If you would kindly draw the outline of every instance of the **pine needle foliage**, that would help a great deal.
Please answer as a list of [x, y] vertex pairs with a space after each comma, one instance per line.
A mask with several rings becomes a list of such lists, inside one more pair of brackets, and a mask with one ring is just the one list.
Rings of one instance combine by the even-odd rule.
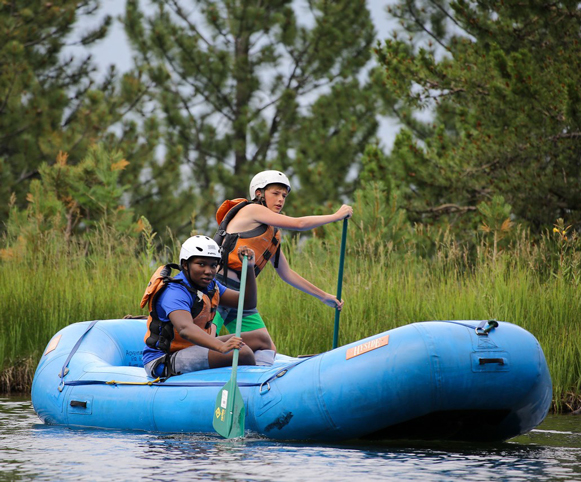
[[412, 222], [448, 224], [455, 226], [456, 232], [473, 231], [477, 223], [479, 203], [491, 201], [495, 196], [502, 196], [518, 222], [527, 224], [536, 234], [559, 218], [565, 218], [578, 229], [581, 218], [580, 178], [581, 126], [581, 45], [579, 38], [581, 19], [578, 1], [545, 2], [538, 0], [471, 1], [463, 0], [400, 0], [388, 8], [390, 15], [400, 21], [399, 28], [377, 46], [375, 51], [378, 64], [375, 79], [387, 109], [397, 114], [403, 126], [384, 165], [401, 192], [403, 204]]
[[187, 234], [192, 218], [198, 230], [216, 229], [213, 221], [216, 208], [225, 199], [248, 196], [248, 185], [253, 175], [265, 169], [283, 170], [292, 181], [296, 199], [289, 214], [301, 215], [319, 210], [333, 200], [349, 195], [353, 189], [353, 174], [367, 144], [377, 130], [377, 104], [375, 94], [362, 79], [371, 57], [371, 48], [375, 33], [365, 1], [355, 0], [294, 2], [289, 0], [262, 1], [256, 0], [217, 1], [209, 0], [154, 0], [150, 8], [137, 0], [128, 0], [124, 22], [139, 70], [156, 86], [155, 108], [161, 121], [164, 151], [163, 158], [143, 193], [133, 193], [144, 201], [134, 204], [139, 213], [147, 216], [156, 230], [161, 231], [167, 222], [178, 235]]

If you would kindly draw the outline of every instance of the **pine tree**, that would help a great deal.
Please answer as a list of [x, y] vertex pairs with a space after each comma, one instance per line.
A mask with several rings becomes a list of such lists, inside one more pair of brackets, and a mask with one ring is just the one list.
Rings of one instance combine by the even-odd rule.
[[[151, 161], [156, 139], [155, 129], [149, 129], [147, 142], [142, 141], [137, 122], [124, 118], [143, 98], [148, 89], [135, 74], [126, 74], [120, 79], [113, 66], [100, 82], [96, 80], [97, 70], [88, 53], [77, 59], [65, 49], [68, 45], [89, 46], [106, 35], [112, 20], [108, 15], [93, 29], [79, 33], [76, 22], [81, 18], [89, 18], [98, 11], [100, 2], [96, 0], [47, 2], [38, 0], [30, 0], [25, 2], [0, 2], [0, 227], [2, 231], [7, 218], [10, 198], [15, 207], [25, 207], [30, 181], [40, 177], [39, 168], [43, 163], [54, 164], [60, 151], [68, 152], [71, 159], [83, 159], [89, 148], [99, 141], [105, 141], [111, 149], [122, 148], [131, 163], [124, 175], [128, 179], [137, 177], [146, 161]], [[153, 119], [148, 125], [156, 127]]]
[[581, 222], [581, 156], [581, 47], [580, 43], [581, 13], [579, 1], [544, 2], [539, 0], [422, 1], [403, 0], [389, 12], [400, 20], [404, 34], [397, 32], [376, 49], [381, 68], [376, 73], [376, 79], [387, 107], [398, 115], [405, 128], [400, 133], [385, 167], [401, 188], [411, 221], [432, 221], [439, 219], [474, 227], [482, 211], [477, 205], [501, 196], [512, 209], [512, 216], [536, 230], [553, 224], [558, 217], [573, 223]]
[[[163, 113], [165, 156], [151, 182], [152, 194], [149, 219], [158, 230], [161, 223], [173, 223], [174, 227], [188, 228], [190, 213], [198, 230], [215, 230], [214, 211], [224, 198], [247, 197], [249, 181], [255, 173], [268, 168], [283, 170], [291, 179], [293, 191], [288, 211], [297, 214], [318, 209], [326, 202], [335, 204], [352, 191], [354, 175], [365, 146], [377, 129], [375, 95], [360, 79], [370, 59], [374, 32], [365, 0], [312, 1], [301, 3], [284, 0], [189, 1], [155, 0], [153, 10], [144, 10], [137, 0], [128, 0], [126, 14], [126, 30], [137, 55], [140, 70], [157, 84], [159, 110]], [[161, 187], [172, 189], [177, 198], [166, 202]]]
[[66, 246], [74, 236], [94, 236], [101, 228], [110, 228], [112, 233], [131, 236], [137, 234], [138, 226], [134, 221], [133, 212], [122, 204], [122, 196], [128, 188], [120, 183], [121, 173], [130, 165], [118, 150], [110, 152], [100, 143], [89, 148], [85, 157], [80, 160], [71, 160], [67, 153], [60, 151], [52, 164], [44, 163], [39, 166], [39, 178], [31, 181], [29, 191], [26, 196], [27, 207], [20, 209], [14, 205], [14, 195], [10, 204], [10, 212], [6, 225], [6, 244], [24, 252], [36, 254], [42, 253], [42, 245], [49, 237], [57, 237]]

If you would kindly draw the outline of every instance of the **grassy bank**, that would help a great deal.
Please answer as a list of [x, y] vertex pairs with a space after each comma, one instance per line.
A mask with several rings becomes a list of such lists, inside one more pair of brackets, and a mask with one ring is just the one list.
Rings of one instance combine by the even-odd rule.
[[[559, 258], [552, 270], [543, 258], [550, 249], [549, 245], [527, 243], [525, 238], [504, 253], [489, 249], [485, 243], [471, 257], [456, 245], [440, 245], [428, 261], [412, 250], [365, 250], [353, 238], [346, 258], [343, 291], [346, 305], [341, 315], [339, 344], [345, 344], [399, 326], [417, 321], [443, 319], [496, 319], [516, 323], [536, 336], [545, 352], [554, 384], [554, 409], [564, 411], [579, 408], [581, 389], [581, 340], [577, 331], [581, 325], [581, 299], [579, 295], [578, 252], [572, 251]], [[5, 252], [0, 265], [1, 306], [0, 339], [0, 360], [3, 364], [2, 391], [28, 390], [36, 363], [48, 341], [60, 328], [76, 321], [113, 318], [142, 313], [138, 304], [151, 271], [151, 253], [138, 242], [116, 239], [107, 234], [95, 242], [69, 246], [65, 252], [58, 242], [47, 243], [41, 256], [30, 257]], [[332, 348], [334, 311], [316, 300], [285, 285], [270, 267], [259, 277], [259, 307], [280, 352], [292, 355], [321, 352]], [[313, 240], [303, 246], [285, 242], [285, 250], [293, 268], [318, 286], [332, 293], [336, 291], [339, 247], [337, 241], [324, 242]]]
[[90, 241], [78, 241], [67, 244], [61, 239], [48, 236], [39, 241], [35, 249], [20, 250], [18, 246], [9, 250], [3, 250], [0, 265], [0, 360], [1, 365], [0, 392], [25, 391], [29, 389], [36, 365], [47, 343], [57, 331], [71, 323], [85, 320], [115, 318], [139, 311], [139, 302], [145, 285], [150, 275], [145, 256], [139, 254], [139, 243], [131, 239], [116, 236], [106, 229]]

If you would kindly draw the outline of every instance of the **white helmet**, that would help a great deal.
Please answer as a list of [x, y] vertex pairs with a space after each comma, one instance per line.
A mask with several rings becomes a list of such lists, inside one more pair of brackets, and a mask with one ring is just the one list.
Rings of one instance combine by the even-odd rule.
[[253, 201], [256, 197], [255, 193], [257, 189], [264, 189], [267, 185], [275, 183], [285, 185], [290, 193], [291, 189], [290, 183], [286, 175], [281, 172], [274, 170], [267, 170], [259, 173], [254, 176], [251, 181], [249, 191], [250, 196], [250, 200]]
[[194, 256], [207, 257], [221, 259], [221, 252], [222, 250], [214, 240], [206, 236], [197, 235], [187, 239], [182, 245], [180, 252], [180, 264], [182, 260], [187, 260]]

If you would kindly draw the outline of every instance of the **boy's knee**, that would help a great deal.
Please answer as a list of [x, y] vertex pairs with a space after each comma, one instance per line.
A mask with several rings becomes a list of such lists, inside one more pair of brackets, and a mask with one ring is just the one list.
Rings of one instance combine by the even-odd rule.
[[270, 336], [266, 330], [255, 330], [257, 331], [246, 332], [242, 333], [242, 337], [245, 343], [254, 351], [258, 350], [262, 350], [275, 349], [272, 340]]
[[273, 342], [268, 332], [264, 331], [260, 332], [259, 331], [256, 335], [257, 341], [255, 350], [258, 349], [266, 350], [268, 349], [272, 349]]
[[263, 347], [262, 349], [265, 350], [272, 350], [276, 351], [276, 348], [273, 341], [268, 332], [263, 332], [265, 333], [261, 333], [261, 343]]
[[239, 356], [239, 364], [242, 365], [256, 365], [256, 363], [254, 353], [251, 348], [246, 345], [240, 349]]
[[268, 332], [267, 331], [263, 331], [259, 333], [258, 332], [259, 346], [257, 349], [268, 350], [276, 350], [276, 348]]

